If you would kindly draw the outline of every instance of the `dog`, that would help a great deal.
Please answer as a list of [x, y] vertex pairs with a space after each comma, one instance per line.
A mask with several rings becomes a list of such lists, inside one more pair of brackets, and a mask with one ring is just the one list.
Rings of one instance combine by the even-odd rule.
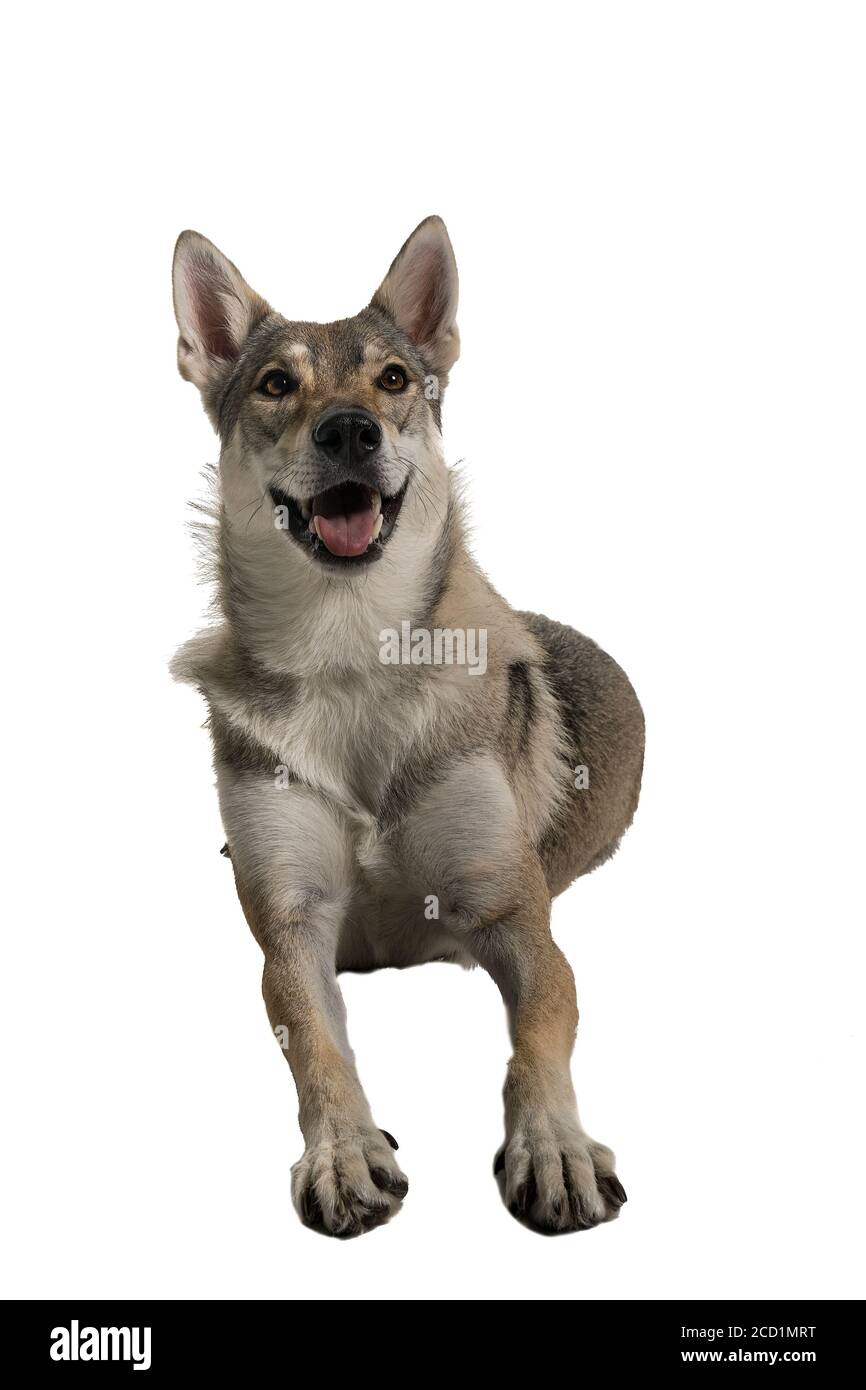
[[[617, 1216], [626, 1199], [610, 1149], [588, 1137], [579, 1120], [569, 1066], [578, 1020], [573, 974], [550, 932], [550, 900], [613, 854], [637, 807], [643, 763], [645, 721], [625, 672], [590, 639], [546, 617], [511, 610], [472, 560], [465, 541], [459, 488], [443, 457], [440, 407], [459, 350], [457, 269], [445, 224], [430, 216], [407, 239], [366, 309], [330, 325], [288, 321], [249, 287], [235, 266], [205, 237], [188, 230], [177, 241], [172, 273], [180, 374], [197, 386], [221, 445], [212, 535], [220, 621], [181, 647], [172, 665], [175, 676], [198, 687], [207, 703], [221, 813], [240, 903], [264, 957], [263, 992], [269, 1018], [295, 1077], [305, 1151], [292, 1170], [292, 1199], [303, 1222], [332, 1236], [351, 1237], [379, 1226], [400, 1209], [409, 1185], [395, 1157], [396, 1142], [374, 1122], [349, 1045], [338, 973], [443, 960], [486, 968], [503, 994], [514, 1048], [504, 1087], [505, 1138], [493, 1164], [505, 1205], [522, 1222], [545, 1233], [589, 1228]], [[461, 660], [466, 633], [485, 634], [485, 661]], [[388, 657], [383, 633], [405, 637]]]

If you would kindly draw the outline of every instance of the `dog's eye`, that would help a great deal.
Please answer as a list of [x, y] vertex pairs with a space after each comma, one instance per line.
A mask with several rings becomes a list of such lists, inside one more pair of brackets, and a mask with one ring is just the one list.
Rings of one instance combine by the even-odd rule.
[[384, 369], [379, 378], [378, 383], [380, 387], [388, 391], [395, 392], [402, 391], [407, 384], [407, 379], [403, 370], [395, 365], [389, 365]]
[[257, 388], [259, 392], [269, 398], [275, 399], [285, 396], [297, 388], [297, 384], [286, 372], [279, 370], [272, 370], [266, 374]]

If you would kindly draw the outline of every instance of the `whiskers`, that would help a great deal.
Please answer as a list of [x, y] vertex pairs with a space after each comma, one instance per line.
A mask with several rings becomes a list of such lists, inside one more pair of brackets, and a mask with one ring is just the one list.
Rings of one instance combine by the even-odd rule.
[[420, 501], [424, 509], [426, 523], [430, 524], [430, 509], [432, 508], [440, 524], [445, 525], [445, 518], [442, 513], [435, 495], [433, 485], [427, 473], [418, 461], [398, 453], [397, 458], [410, 470], [410, 474], [416, 479], [415, 487]]
[[[308, 451], [303, 448], [292, 451], [282, 459], [276, 471], [270, 480], [270, 485], [291, 496], [300, 497], [311, 497], [324, 488], [320, 468], [314, 470], [310, 464]], [[297, 468], [298, 463], [304, 463], [305, 467]]]
[[[262, 491], [233, 511], [226, 511], [227, 518], [232, 521], [242, 519], [245, 512], [251, 510], [246, 522], [246, 531], [259, 514], [269, 496], [269, 489], [273, 487], [290, 495], [309, 480], [305, 477], [288, 479], [287, 475], [301, 459], [305, 457], [306, 450], [298, 449], [291, 452], [282, 459], [275, 473], [266, 483]], [[249, 451], [245, 448], [240, 455], [240, 464], [246, 464]]]

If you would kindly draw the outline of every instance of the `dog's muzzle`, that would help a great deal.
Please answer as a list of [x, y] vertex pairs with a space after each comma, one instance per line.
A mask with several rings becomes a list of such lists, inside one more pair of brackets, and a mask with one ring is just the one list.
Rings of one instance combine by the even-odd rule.
[[409, 482], [409, 477], [394, 496], [386, 496], [372, 484], [349, 479], [322, 490], [310, 498], [298, 501], [273, 485], [269, 491], [275, 506], [287, 519], [287, 530], [294, 541], [307, 549], [314, 558], [325, 563], [341, 566], [367, 563], [380, 557], [395, 527]]

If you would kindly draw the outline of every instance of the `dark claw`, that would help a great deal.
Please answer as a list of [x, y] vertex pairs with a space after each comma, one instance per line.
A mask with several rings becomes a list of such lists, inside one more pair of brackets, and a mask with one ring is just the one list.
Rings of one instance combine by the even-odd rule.
[[228, 843], [225, 843], [219, 852], [222, 856], [230, 859], [230, 852], [229, 848]]
[[355, 1238], [364, 1232], [365, 1226], [365, 1222], [359, 1217], [353, 1215], [351, 1218], [347, 1219], [344, 1225], [338, 1230], [335, 1233], [339, 1239], [346, 1240]]
[[367, 1213], [363, 1216], [361, 1224], [365, 1230], [370, 1230], [381, 1224], [387, 1219], [390, 1214], [390, 1210], [386, 1204], [381, 1207], [375, 1207], [368, 1208]]
[[569, 1205], [571, 1217], [575, 1226], [583, 1229], [587, 1229], [591, 1227], [593, 1223], [588, 1219], [587, 1214], [577, 1193], [569, 1193]]
[[599, 1188], [603, 1196], [616, 1205], [621, 1206], [627, 1201], [627, 1195], [616, 1174], [604, 1175], [597, 1180]]
[[376, 1202], [361, 1200], [359, 1197], [363, 1211], [362, 1220], [366, 1221], [371, 1220], [380, 1220], [387, 1217], [390, 1213], [390, 1208], [385, 1200], [374, 1201]]
[[399, 1145], [395, 1138], [386, 1130], [382, 1129], [380, 1131], [388, 1142], [391, 1147], [395, 1151], [399, 1149]]
[[311, 1185], [302, 1192], [301, 1202], [303, 1218], [306, 1224], [315, 1228], [323, 1226], [323, 1215], [320, 1203], [315, 1188]]
[[570, 1215], [573, 1225], [577, 1227], [586, 1227], [587, 1223], [579, 1195], [574, 1186], [571, 1173], [564, 1153], [562, 1159], [562, 1175], [568, 1201]]
[[377, 1187], [390, 1193], [402, 1200], [407, 1195], [409, 1184], [406, 1178], [398, 1178], [386, 1170], [381, 1168], [371, 1169], [371, 1176]]

